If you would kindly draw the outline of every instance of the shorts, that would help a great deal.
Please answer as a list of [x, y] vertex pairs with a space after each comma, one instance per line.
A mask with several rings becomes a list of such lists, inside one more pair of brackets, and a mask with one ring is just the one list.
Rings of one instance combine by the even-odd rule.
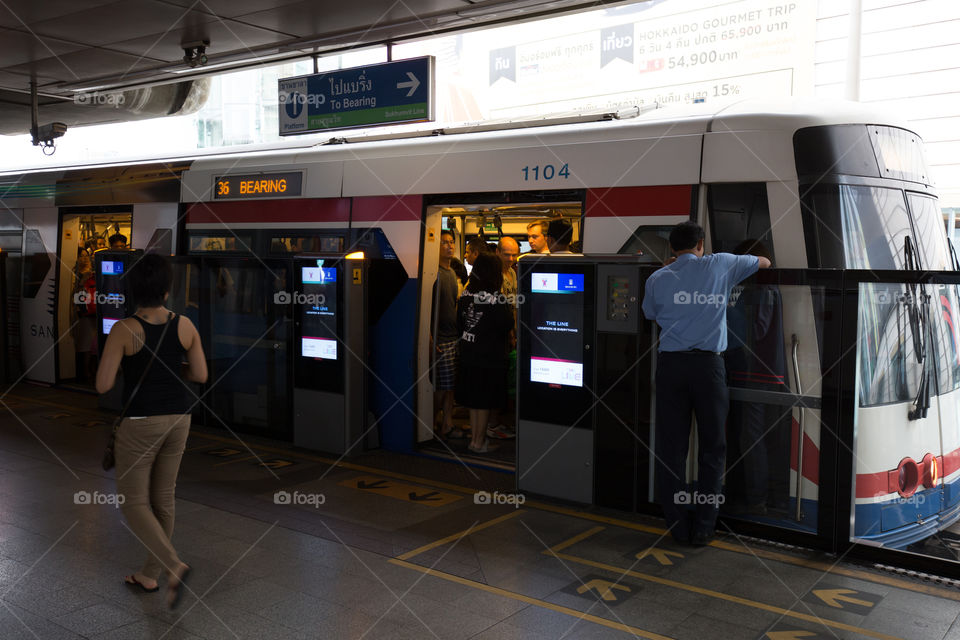
[[437, 343], [440, 353], [435, 353], [434, 358], [432, 376], [432, 380], [435, 391], [450, 391], [455, 389], [456, 369], [457, 338], [440, 338]]

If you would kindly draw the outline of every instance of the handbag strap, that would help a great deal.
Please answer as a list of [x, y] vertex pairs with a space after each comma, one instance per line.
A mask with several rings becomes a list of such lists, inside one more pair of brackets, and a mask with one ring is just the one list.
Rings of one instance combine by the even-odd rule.
[[[138, 392], [146, 376], [157, 357], [157, 352], [161, 347], [164, 341], [166, 333], [176, 316], [173, 312], [169, 313], [168, 320], [165, 324], [156, 348], [152, 353], [151, 357], [132, 392], [115, 421], [113, 429], [115, 435], [132, 401]], [[144, 340], [144, 344], [142, 348], [146, 348], [146, 340]]]

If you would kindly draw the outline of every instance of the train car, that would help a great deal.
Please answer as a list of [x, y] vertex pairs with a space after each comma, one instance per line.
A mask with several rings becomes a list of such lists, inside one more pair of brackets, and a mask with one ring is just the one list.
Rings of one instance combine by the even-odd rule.
[[[430, 381], [429, 325], [441, 230], [456, 225], [461, 252], [465, 236], [485, 232], [522, 238], [528, 223], [556, 217], [570, 218], [586, 253], [641, 253], [656, 265], [668, 255], [667, 233], [675, 223], [694, 218], [707, 229], [707, 251], [734, 251], [746, 240], [763, 243], [778, 267], [792, 269], [953, 269], [920, 138], [903, 125], [857, 104], [743, 102], [713, 110], [708, 104], [668, 110], [634, 110], [571, 123], [510, 123], [407, 133], [392, 140], [360, 135], [305, 149], [266, 151], [199, 158], [181, 173], [179, 200], [184, 214], [178, 252], [193, 257], [210, 294], [209, 326], [222, 334], [210, 348], [216, 372], [234, 377], [217, 384], [215, 410], [231, 423], [266, 426], [289, 415], [288, 375], [295, 357], [285, 314], [261, 302], [290, 279], [283, 262], [292, 252], [361, 250], [390, 263], [388, 286], [370, 325], [371, 428], [379, 429], [383, 446], [406, 452], [431, 439], [436, 418]], [[951, 524], [960, 514], [960, 393], [956, 291], [948, 287], [912, 292], [905, 285], [865, 285], [859, 319], [853, 538], [901, 548]], [[778, 322], [774, 350], [782, 362], [772, 374], [776, 386], [764, 396], [750, 380], [731, 382], [733, 396], [780, 408], [762, 471], [770, 488], [760, 517], [782, 526], [816, 532], [821, 482], [836, 482], [820, 475], [822, 420], [818, 402], [823, 395], [823, 291], [808, 285], [777, 286]], [[269, 344], [253, 366], [234, 370], [231, 364], [265, 339]]]
[[22, 174], [8, 174], [1, 177], [0, 201], [23, 226], [22, 259], [22, 284], [19, 304], [23, 379], [49, 384], [77, 383], [91, 388], [101, 328], [94, 326], [95, 306], [92, 270], [96, 253], [111, 248], [125, 249], [134, 246], [172, 254], [178, 229], [180, 174], [189, 162], [166, 162], [107, 167], [64, 169]]

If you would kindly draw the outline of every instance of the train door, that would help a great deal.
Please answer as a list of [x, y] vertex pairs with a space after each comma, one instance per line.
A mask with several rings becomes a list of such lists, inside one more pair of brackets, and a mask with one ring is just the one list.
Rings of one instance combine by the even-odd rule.
[[129, 249], [132, 233], [132, 211], [128, 208], [85, 209], [75, 213], [68, 209], [61, 209], [57, 272], [58, 276], [55, 315], [58, 339], [57, 380], [70, 382], [92, 389], [98, 358], [97, 329], [95, 325], [96, 305], [96, 292], [94, 269], [94, 253], [107, 249]]
[[431, 343], [431, 319], [433, 315], [433, 292], [439, 270], [440, 232], [443, 228], [443, 214], [442, 207], [429, 207], [425, 213], [420, 279], [419, 322], [417, 340], [418, 345], [416, 378], [417, 382], [417, 416], [415, 428], [415, 441], [420, 442], [428, 441], [434, 437], [434, 423], [435, 419], [434, 398], [435, 391], [431, 373], [433, 358], [430, 347]]
[[[418, 341], [417, 438], [432, 453], [443, 456], [469, 457], [468, 439], [434, 440], [435, 421], [438, 429], [442, 412], [438, 402], [431, 373], [430, 330], [434, 308], [433, 296], [439, 270], [440, 234], [441, 230], [451, 230], [454, 235], [454, 259], [459, 265], [454, 264], [461, 291], [466, 283], [471, 266], [466, 260], [468, 243], [477, 239], [484, 240], [489, 251], [495, 251], [500, 238], [509, 237], [516, 241], [516, 253], [521, 254], [531, 252], [527, 227], [536, 221], [545, 227], [551, 219], [562, 218], [570, 223], [574, 249], [582, 244], [582, 203], [566, 201], [524, 203], [524, 194], [509, 194], [514, 203], [455, 204], [427, 206], [421, 267], [420, 314]], [[501, 412], [492, 412], [486, 436], [499, 447], [494, 454], [482, 457], [486, 464], [512, 469], [515, 464], [515, 413], [512, 394], [508, 394], [508, 404]], [[455, 406], [453, 413], [454, 432], [470, 430], [469, 413], [466, 407]], [[516, 389], [516, 350], [508, 348], [508, 390]], [[515, 250], [511, 242], [507, 254]], [[467, 201], [476, 197], [464, 196]]]

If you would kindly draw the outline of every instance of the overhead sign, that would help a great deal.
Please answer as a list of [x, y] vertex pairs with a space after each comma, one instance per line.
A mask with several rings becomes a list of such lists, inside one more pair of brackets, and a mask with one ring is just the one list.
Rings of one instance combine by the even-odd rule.
[[274, 173], [247, 175], [216, 176], [214, 186], [214, 199], [274, 198], [288, 196], [301, 196], [303, 172], [285, 172], [283, 173]]
[[279, 135], [292, 135], [334, 129], [434, 120], [434, 57], [423, 57], [279, 80]]

